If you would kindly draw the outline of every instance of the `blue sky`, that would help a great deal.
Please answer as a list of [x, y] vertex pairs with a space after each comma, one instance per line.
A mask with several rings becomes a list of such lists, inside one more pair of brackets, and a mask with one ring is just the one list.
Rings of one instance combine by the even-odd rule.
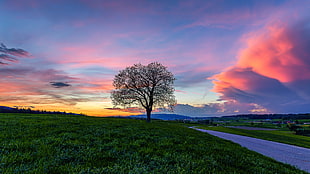
[[[61, 110], [85, 113], [91, 115], [131, 115], [131, 110], [109, 110], [112, 106], [110, 98], [113, 77], [118, 71], [136, 63], [147, 64], [154, 61], [160, 62], [176, 75], [175, 93], [178, 104], [174, 112], [181, 114], [204, 116], [243, 113], [286, 113], [309, 112], [310, 91], [303, 86], [310, 84], [310, 71], [308, 58], [309, 52], [309, 1], [263, 0], [256, 0], [233, 1], [229, 0], [191, 1], [114, 1], [84, 0], [76, 1], [2, 0], [0, 4], [0, 42], [4, 44], [1, 55], [12, 56], [17, 60], [13, 61], [0, 57], [1, 84], [0, 97], [0, 105], [14, 106], [19, 105], [31, 105], [38, 109]], [[16, 55], [4, 51], [12, 48], [21, 49], [29, 53], [24, 55]], [[52, 82], [69, 85], [56, 86]]]

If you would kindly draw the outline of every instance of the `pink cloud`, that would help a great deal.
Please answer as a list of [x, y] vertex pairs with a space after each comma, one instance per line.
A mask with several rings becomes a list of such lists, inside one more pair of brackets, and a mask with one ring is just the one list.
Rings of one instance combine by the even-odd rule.
[[[276, 24], [272, 26], [268, 26], [264, 32], [259, 33], [255, 33], [249, 36], [247, 40], [247, 48], [241, 51], [239, 55], [240, 58], [237, 66], [243, 68], [250, 68], [254, 71], [265, 76], [276, 79], [282, 82], [289, 82], [297, 80], [310, 79], [310, 73], [309, 64], [307, 64], [307, 56], [299, 56], [302, 55], [306, 55], [309, 50], [304, 50], [303, 43], [299, 42], [302, 37], [307, 36], [307, 31], [305, 30], [301, 33], [297, 34], [300, 29], [295, 29], [288, 26], [284, 24]], [[304, 27], [299, 25], [293, 27]], [[300, 37], [296, 38], [293, 37]]]
[[[69, 47], [68, 44], [62, 44], [58, 45], [58, 49], [60, 50], [55, 57], [51, 57], [50, 60], [58, 64], [66, 66], [67, 70], [73, 70], [77, 71], [94, 67], [101, 67], [103, 72], [107, 69], [114, 71], [107, 77], [105, 77], [105, 81], [109, 80], [110, 85], [112, 83], [113, 75], [119, 70], [137, 63], [147, 64], [154, 61], [158, 61], [162, 63], [177, 76], [178, 81], [175, 85], [189, 85], [195, 83], [205, 82], [207, 77], [206, 72], [211, 74], [211, 72], [218, 71], [225, 66], [221, 60], [213, 59], [212, 53], [206, 53], [208, 46], [196, 49], [185, 51], [187, 49], [180, 45], [175, 45], [170, 47], [156, 48], [138, 48], [134, 49], [122, 48], [119, 46], [114, 44], [107, 39], [105, 42], [101, 43], [94, 41], [94, 43], [87, 43], [71, 44]], [[91, 74], [96, 77], [91, 77], [93, 84], [96, 80], [96, 86], [87, 86], [86, 88], [93, 89], [98, 89], [102, 87], [102, 89], [108, 89], [112, 86], [107, 84], [109, 82], [104, 82], [104, 84], [100, 84], [103, 77], [103, 75]], [[84, 79], [89, 79], [89, 75], [84, 77], [81, 73], [77, 76]], [[206, 61], [213, 66], [204, 66]]]
[[222, 100], [235, 101], [242, 103], [253, 103], [275, 112], [303, 112], [307, 111], [306, 105], [310, 105], [310, 89], [301, 87], [310, 83], [310, 63], [309, 59], [310, 51], [308, 47], [310, 44], [309, 29], [308, 20], [300, 20], [302, 21], [291, 23], [275, 22], [269, 24], [262, 30], [248, 34], [245, 38], [246, 43], [246, 47], [239, 52], [239, 59], [236, 65], [221, 73], [214, 76], [214, 91], [220, 93]]

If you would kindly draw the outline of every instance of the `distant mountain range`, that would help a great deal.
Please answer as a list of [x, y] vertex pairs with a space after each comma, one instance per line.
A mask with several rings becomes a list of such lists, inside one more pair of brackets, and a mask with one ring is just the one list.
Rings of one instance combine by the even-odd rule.
[[[185, 120], [187, 119], [200, 121], [198, 120], [209, 120], [228, 119], [310, 119], [310, 114], [306, 113], [304, 114], [252, 114], [232, 115], [228, 116], [212, 117], [195, 117], [187, 116], [176, 114], [152, 114], [151, 117], [152, 119], [169, 120]], [[139, 118], [143, 119], [146, 118], [146, 115], [132, 115], [134, 116], [129, 116], [126, 118]]]
[[[152, 119], [169, 120], [177, 120], [194, 119], [210, 119], [214, 117], [193, 117], [187, 116], [176, 114], [152, 114], [151, 117]], [[134, 115], [132, 116], [126, 116], [129, 118], [146, 118], [146, 115]]]

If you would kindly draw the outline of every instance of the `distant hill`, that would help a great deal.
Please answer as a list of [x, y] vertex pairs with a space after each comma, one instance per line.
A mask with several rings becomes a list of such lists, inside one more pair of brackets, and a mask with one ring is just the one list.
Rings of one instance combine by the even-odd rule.
[[0, 106], [0, 113], [23, 113], [40, 114], [57, 114], [74, 115], [84, 115], [82, 114], [70, 113], [57, 111], [53, 111], [37, 110], [33, 110], [30, 108], [15, 108], [4, 106]]
[[303, 113], [299, 114], [249, 114], [237, 115], [227, 116], [223, 116], [220, 118], [235, 119], [310, 119], [310, 114], [308, 113]]
[[15, 109], [10, 107], [4, 106], [0, 106], [0, 109], [12, 110]]
[[7, 112], [17, 110], [14, 108], [9, 107], [5, 106], [0, 106], [0, 113], [3, 112], [9, 111]]

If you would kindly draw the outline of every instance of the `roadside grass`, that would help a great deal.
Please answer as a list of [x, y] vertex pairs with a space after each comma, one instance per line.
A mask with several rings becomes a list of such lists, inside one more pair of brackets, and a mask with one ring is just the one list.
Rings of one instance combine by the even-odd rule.
[[284, 130], [270, 130], [272, 131], [266, 130], [250, 130], [234, 128], [226, 127], [218, 126], [220, 127], [203, 126], [199, 126], [196, 128], [198, 128], [217, 131], [235, 134], [247, 136], [261, 139], [273, 141], [288, 144], [294, 145], [307, 148], [310, 148], [310, 137], [299, 135], [295, 135], [294, 132], [290, 131]]
[[178, 124], [161, 121], [154, 121], [148, 125], [142, 120], [135, 120], [115, 118], [104, 118], [80, 116], [58, 115], [5, 114], [0, 114], [0, 173], [226, 173], [306, 173], [288, 165], [276, 161], [272, 159], [246, 149], [237, 144], [194, 130], [188, 128]]
[[[288, 124], [283, 124], [279, 123], [277, 124], [271, 122], [277, 122], [275, 121], [281, 122], [284, 120], [280, 119], [274, 119], [267, 121], [264, 119], [261, 120], [257, 119], [247, 119], [245, 120], [230, 120], [225, 123], [225, 126], [245, 126], [252, 127], [269, 128], [283, 130], [288, 130], [287, 125]], [[292, 121], [290, 122], [297, 121], [300, 123], [310, 123], [310, 120], [308, 119], [292, 119], [290, 120], [285, 120], [288, 121]], [[310, 125], [306, 124], [308, 125], [302, 125], [302, 126], [306, 127], [310, 126]]]
[[261, 122], [257, 120], [245, 120], [241, 121], [233, 121], [226, 123], [225, 127], [226, 126], [243, 126], [252, 127], [267, 128], [276, 129], [287, 130], [287, 125], [285, 124], [274, 124], [266, 122]]

